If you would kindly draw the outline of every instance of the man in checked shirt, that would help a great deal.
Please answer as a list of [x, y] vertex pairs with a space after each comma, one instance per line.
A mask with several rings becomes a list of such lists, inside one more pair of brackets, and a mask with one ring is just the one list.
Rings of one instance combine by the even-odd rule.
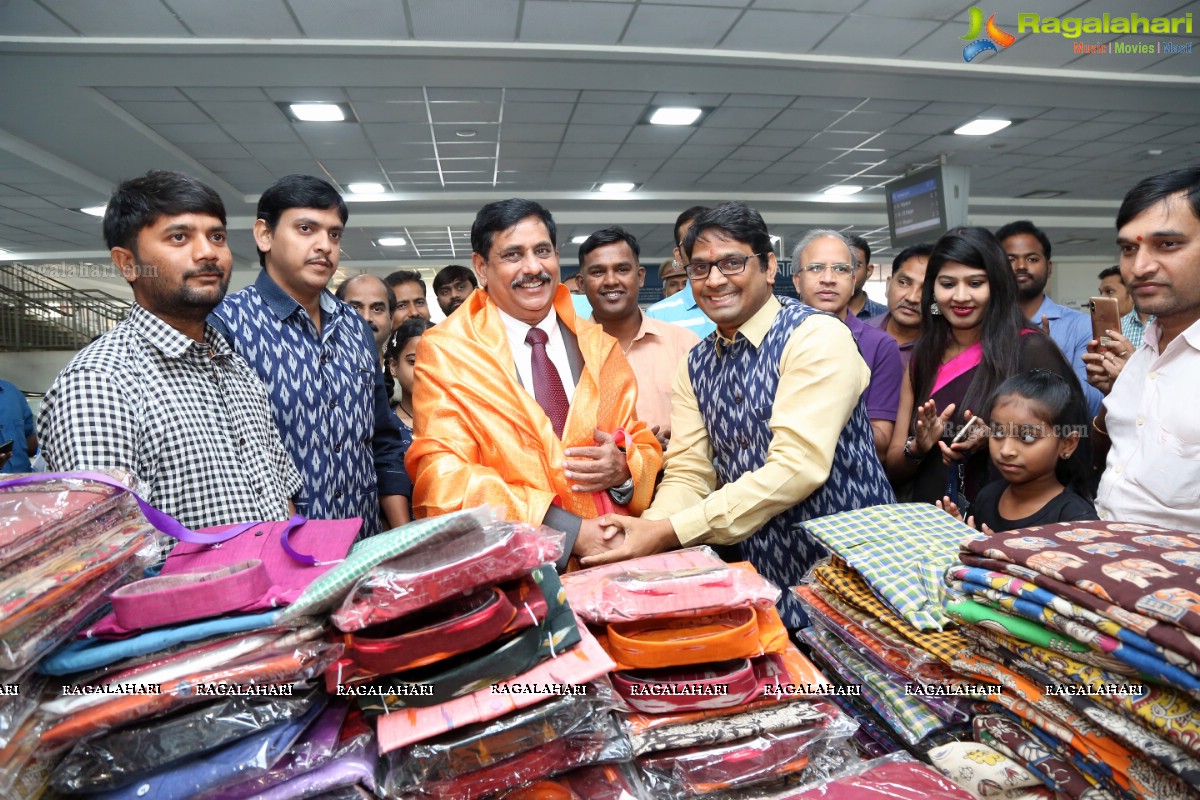
[[135, 300], [127, 318], [76, 355], [50, 387], [41, 406], [37, 424], [47, 466], [52, 471], [115, 469], [132, 472], [138, 489], [151, 504], [192, 528], [247, 521], [288, 519], [292, 498], [301, 489], [301, 478], [283, 445], [271, 414], [266, 389], [252, 369], [205, 320], [226, 294], [233, 261], [226, 239], [226, 214], [218, 193], [196, 180], [177, 172], [153, 171], [120, 184], [107, 205], [102, 229], [114, 263], [132, 287]]

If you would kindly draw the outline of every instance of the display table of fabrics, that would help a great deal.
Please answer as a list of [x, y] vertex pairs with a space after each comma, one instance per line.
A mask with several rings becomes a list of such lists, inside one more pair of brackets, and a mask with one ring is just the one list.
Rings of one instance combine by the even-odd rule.
[[617, 665], [611, 679], [622, 721], [649, 797], [721, 796], [802, 773], [814, 778], [825, 770], [822, 760], [826, 750], [854, 733], [854, 725], [834, 704], [808, 694], [826, 680], [789, 640], [776, 609], [780, 590], [757, 574], [748, 563], [726, 564], [707, 548], [692, 548], [568, 574], [563, 579], [570, 603], [593, 630], [599, 643]]
[[956, 654], [969, 646], [943, 608], [945, 589], [941, 577], [946, 567], [957, 560], [958, 542], [975, 532], [941, 511], [925, 504], [898, 504], [873, 507], [806, 521], [806, 530], [832, 552], [829, 560], [812, 568], [809, 584], [792, 588], [812, 624], [798, 634], [820, 665], [843, 685], [856, 688], [855, 694], [835, 699], [861, 723], [854, 742], [865, 756], [879, 756], [905, 749], [922, 754], [937, 743], [969, 737], [970, 701], [955, 688], [964, 682], [948, 665]]
[[946, 583], [958, 596], [946, 605], [975, 649], [953, 660], [958, 671], [1004, 687], [974, 721], [974, 738], [1021, 763], [1050, 789], [1066, 797], [1193, 798], [1200, 794], [1200, 535], [1140, 524], [1101, 522], [1075, 522], [1035, 527], [964, 540], [959, 559], [945, 574]]

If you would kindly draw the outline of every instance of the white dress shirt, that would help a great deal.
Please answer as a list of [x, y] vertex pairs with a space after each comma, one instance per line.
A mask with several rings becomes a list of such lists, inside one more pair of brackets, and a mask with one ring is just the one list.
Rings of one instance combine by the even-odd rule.
[[552, 308], [544, 319], [535, 326], [531, 326], [497, 309], [504, 323], [513, 356], [522, 385], [529, 394], [536, 397], [533, 390], [532, 347], [525, 341], [529, 330], [533, 327], [540, 328], [548, 334], [548, 340], [546, 346], [547, 354], [558, 372], [569, 403], [573, 400], [575, 383], [562, 334], [558, 324], [557, 314]]
[[1157, 321], [1146, 328], [1144, 345], [1132, 354], [1104, 402], [1106, 413], [1105, 424], [1111, 443], [1096, 503], [1100, 517], [1105, 520], [1150, 523], [1192, 532], [1200, 532], [1200, 419], [1195, 404], [1200, 395], [1200, 320], [1172, 340], [1163, 352], [1159, 352], [1160, 325]]

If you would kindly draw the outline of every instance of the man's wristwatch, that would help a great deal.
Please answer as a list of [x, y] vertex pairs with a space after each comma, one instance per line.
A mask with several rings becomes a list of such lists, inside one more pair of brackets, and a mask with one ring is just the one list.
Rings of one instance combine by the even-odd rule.
[[634, 483], [631, 477], [618, 486], [608, 489], [608, 494], [616, 505], [627, 505], [633, 497], [634, 491]]

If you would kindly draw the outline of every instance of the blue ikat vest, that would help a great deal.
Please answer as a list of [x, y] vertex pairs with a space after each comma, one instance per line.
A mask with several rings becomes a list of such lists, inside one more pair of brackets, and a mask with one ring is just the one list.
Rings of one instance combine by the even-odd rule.
[[[779, 380], [782, 351], [795, 330], [817, 311], [791, 298], [778, 298], [783, 307], [757, 350], [745, 337], [737, 336], [732, 344], [719, 349], [707, 340], [689, 352], [688, 371], [701, 414], [706, 423], [717, 474], [723, 485], [764, 466], [772, 436], [770, 422]], [[864, 400], [862, 396], [837, 442], [830, 476], [824, 484], [799, 503], [768, 521], [764, 526], [740, 543], [740, 557], [751, 562], [761, 574], [784, 589], [780, 609], [785, 624], [791, 631], [808, 625], [807, 617], [789, 591], [827, 551], [801, 527], [806, 520], [853, 509], [896, 501], [877, 455]], [[808, 425], [826, 425], [827, 421], [810, 418]], [[793, 409], [803, 419], [805, 409]]]

